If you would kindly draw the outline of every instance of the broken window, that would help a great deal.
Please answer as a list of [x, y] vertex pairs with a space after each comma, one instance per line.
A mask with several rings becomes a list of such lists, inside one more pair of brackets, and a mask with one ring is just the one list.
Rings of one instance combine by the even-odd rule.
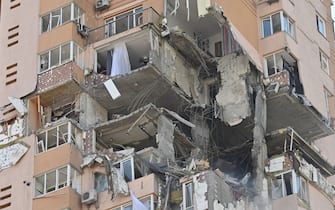
[[190, 183], [183, 184], [183, 210], [191, 210], [195, 209], [193, 207], [193, 182], [188, 182]]
[[148, 210], [154, 210], [154, 204], [153, 197], [152, 195], [150, 196], [140, 200], [146, 207]]
[[328, 58], [321, 50], [319, 53], [321, 68], [321, 69], [327, 73], [328, 75], [329, 73], [329, 65]]
[[76, 141], [76, 134], [77, 128], [74, 126], [69, 122], [68, 123], [62, 124], [44, 131], [40, 132], [37, 136], [37, 145], [36, 154], [44, 152], [62, 145], [68, 142], [75, 142], [76, 144], [80, 143]]
[[[140, 202], [148, 209], [146, 210], [154, 210], [154, 202], [153, 195], [149, 195], [151, 196], [141, 199], [140, 198]], [[123, 205], [122, 205], [112, 209], [113, 210], [133, 210], [133, 205], [131, 204], [125, 204]], [[136, 206], [134, 206], [134, 209], [136, 209]]]
[[285, 51], [280, 51], [265, 57], [267, 67], [267, 71], [265, 75], [268, 76], [279, 73], [280, 72], [284, 69], [288, 70], [286, 69], [288, 68], [284, 68], [284, 60], [290, 65], [293, 67], [296, 63], [297, 62], [295, 58], [290, 54], [289, 54]]
[[123, 176], [126, 181], [127, 182], [131, 181], [135, 179], [134, 170], [134, 166], [133, 157], [120, 161], [119, 163], [114, 164], [114, 166], [120, 170], [120, 172]]
[[326, 32], [325, 21], [318, 15], [316, 15], [316, 19], [317, 27], [318, 31], [325, 37], [326, 36]]
[[82, 67], [83, 61], [83, 50], [74, 42], [72, 41], [70, 42], [62, 45], [48, 51], [40, 55], [40, 72], [42, 72], [56, 66], [64, 64], [72, 60], [73, 60], [81, 67]]
[[56, 27], [60, 26], [61, 22], [61, 10], [55, 10], [57, 11], [53, 11], [51, 14], [51, 29], [55, 28]]
[[283, 31], [287, 32], [290, 36], [294, 37], [295, 30], [294, 27], [294, 22], [287, 14], [282, 11], [277, 13], [276, 13], [267, 17], [263, 18], [262, 23], [262, 37], [266, 37], [278, 32]]
[[331, 96], [330, 92], [328, 90], [324, 89], [324, 94], [325, 102], [327, 117], [326, 115], [327, 119], [328, 122], [326, 123], [330, 123], [330, 115], [329, 104], [329, 100]]
[[[40, 196], [45, 194], [51, 192], [61, 189], [68, 186], [74, 186], [70, 185], [74, 182], [74, 178], [80, 178], [80, 176], [79, 172], [69, 165], [67, 165], [60, 168], [53, 170], [41, 175], [34, 178], [35, 184], [35, 197]], [[69, 180], [68, 177], [72, 177]]]
[[41, 33], [47, 32], [68, 22], [71, 20], [74, 20], [82, 24], [83, 20], [83, 14], [84, 14], [83, 10], [73, 3], [70, 4], [65, 6], [61, 8], [55, 10], [41, 17]]
[[94, 188], [97, 192], [98, 193], [104, 191], [108, 189], [108, 184], [107, 175], [100, 173], [96, 172], [95, 174], [94, 172]]
[[276, 176], [271, 181], [271, 190], [272, 198], [275, 199], [281, 198], [293, 194], [297, 194], [299, 198], [306, 202], [308, 202], [308, 188], [307, 190], [308, 185], [306, 180], [302, 177], [296, 174], [294, 170], [290, 170], [290, 171], [285, 172]]
[[301, 199], [305, 202], [308, 203], [309, 201], [308, 188], [308, 184], [305, 178], [304, 178], [300, 176], [298, 176], [297, 179], [298, 196]]
[[141, 8], [136, 8], [126, 13], [113, 17], [110, 19], [106, 21], [106, 26], [105, 30], [106, 37], [109, 37], [115, 34], [117, 34], [123, 32], [140, 25], [143, 23], [143, 9]]
[[81, 176], [80, 172], [75, 169], [72, 167], [70, 167], [70, 187], [73, 187], [71, 188], [77, 191], [75, 192], [81, 193]]
[[50, 30], [50, 14], [46, 15], [41, 17], [41, 31], [42, 33], [46, 32]]

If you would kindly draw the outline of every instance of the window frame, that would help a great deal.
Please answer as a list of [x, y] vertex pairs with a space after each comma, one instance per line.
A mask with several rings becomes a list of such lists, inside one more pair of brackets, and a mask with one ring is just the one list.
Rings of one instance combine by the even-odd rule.
[[126, 180], [124, 172], [124, 163], [128, 161], [130, 161], [131, 167], [131, 174], [132, 172], [131, 176], [132, 176], [130, 181], [136, 180], [135, 179], [135, 175], [134, 160], [133, 156], [129, 157], [128, 157], [117, 162], [113, 164], [114, 166], [119, 164], [121, 166], [117, 169], [119, 169], [120, 173], [124, 178]]
[[[73, 41], [69, 41], [43, 52], [39, 54], [39, 73], [42, 73], [54, 68], [55, 68], [69, 62], [73, 61], [81, 68], [83, 68], [83, 61], [84, 63], [83, 54], [84, 50], [75, 42]], [[69, 51], [70, 57], [64, 60], [62, 58], [62, 48], [66, 46], [66, 45], [70, 44], [70, 48]], [[55, 50], [58, 51], [58, 60], [56, 64], [51, 66], [52, 59], [51, 56], [51, 52]], [[45, 65], [44, 60], [42, 60], [42, 57], [47, 55], [48, 59], [46, 66], [47, 67], [41, 65]], [[76, 49], [76, 56], [74, 53], [74, 49]]]
[[[263, 22], [261, 23], [262, 29], [262, 38], [265, 38], [270, 36], [276, 33], [281, 32], [285, 32], [295, 39], [295, 22], [288, 14], [283, 11], [278, 11], [280, 12], [273, 13], [267, 16], [263, 17], [261, 21]], [[273, 17], [276, 15], [279, 15], [280, 26], [280, 30], [275, 32], [274, 31]], [[270, 25], [270, 32], [269, 34], [265, 34], [265, 21], [269, 21]], [[285, 20], [286, 20], [288, 21], [285, 22]], [[286, 25], [285, 23], [286, 23], [288, 24]]]
[[[58, 125], [48, 129], [42, 131], [37, 134], [36, 140], [36, 144], [35, 155], [37, 155], [54, 149], [66, 144], [71, 143], [71, 141], [76, 141], [76, 131], [78, 128], [70, 122], [65, 122], [67, 123], [62, 123]], [[56, 128], [56, 146], [54, 146], [50, 148], [48, 148], [48, 142], [49, 132], [54, 131]], [[60, 135], [60, 128], [64, 126], [65, 127], [66, 125], [66, 132], [61, 134], [63, 135], [61, 137]], [[39, 140], [40, 135], [42, 137], [44, 136], [43, 140]], [[60, 143], [61, 138], [63, 138], [64, 142]], [[72, 135], [75, 134], [75, 136]]]
[[321, 69], [329, 75], [330, 74], [329, 69], [329, 57], [321, 50], [319, 50], [320, 66]]
[[[323, 36], [326, 37], [326, 23], [324, 19], [318, 14], [316, 14], [316, 18], [317, 28], [318, 32]], [[322, 25], [322, 29], [321, 27]], [[320, 24], [321, 23], [323, 24]]]
[[[114, 16], [106, 20], [105, 21], [105, 37], [107, 38], [120, 33], [124, 32], [141, 25], [143, 24], [143, 13], [144, 11], [142, 6], [138, 7], [126, 11], [125, 12]], [[117, 18], [126, 19], [127, 19], [127, 29], [123, 31], [119, 32], [117, 30]], [[138, 19], [141, 19], [139, 23], [138, 24]], [[132, 20], [129, 19], [132, 18]], [[141, 16], [136, 16], [139, 15]], [[131, 21], [131, 25], [130, 23]]]
[[[182, 187], [183, 193], [183, 199], [182, 203], [183, 207], [183, 210], [193, 210], [194, 208], [194, 185], [192, 181], [190, 182], [183, 183]], [[191, 197], [190, 203], [191, 201], [191, 206], [187, 206], [186, 193], [187, 193], [186, 188], [187, 190], [188, 186], [191, 186], [191, 195], [190, 199]]]
[[[63, 5], [63, 6], [48, 12], [40, 16], [40, 34], [42, 34], [50, 31], [53, 29], [61, 26], [72, 21], [74, 21], [81, 24], [84, 24], [84, 15], [85, 13], [76, 3], [72, 2], [71, 3]], [[70, 19], [65, 21], [63, 21], [63, 13], [66, 7], [67, 7], [70, 6]], [[53, 21], [52, 23], [53, 17], [53, 13], [57, 12], [58, 11], [59, 11], [58, 20], [56, 26], [53, 27]], [[44, 29], [43, 31], [43, 17], [46, 17], [49, 16], [48, 26], [45, 31]], [[75, 16], [75, 11], [77, 10], [78, 17]]]
[[[45, 195], [62, 189], [68, 187], [72, 187], [72, 181], [73, 183], [71, 171], [75, 171], [75, 173], [78, 173], [81, 180], [81, 176], [80, 172], [69, 164], [68, 164], [57, 168], [43, 173], [38, 175], [39, 176], [34, 176], [34, 197], [41, 197]], [[54, 183], [51, 183], [52, 188], [47, 189], [47, 175], [54, 173], [55, 173], [55, 178]], [[36, 191], [36, 183], [37, 185], [36, 179], [42, 178], [43, 180], [42, 187], [43, 185], [43, 192], [38, 192], [41, 194], [37, 194]], [[66, 182], [61, 185], [60, 184], [60, 178], [59, 174], [61, 169], [62, 171], [65, 167], [66, 171]], [[74, 188], [74, 189], [78, 191], [78, 190]]]
[[[150, 194], [152, 195], [147, 196], [143, 198], [138, 199], [146, 206], [144, 202], [145, 202], [144, 200], [150, 199], [150, 206], [148, 210], [153, 210], [155, 209], [154, 200], [154, 195]], [[112, 208], [112, 210], [125, 210], [125, 208], [133, 205], [131, 201], [130, 203], [128, 203]]]
[[[309, 194], [308, 181], [303, 176], [299, 175], [293, 170], [292, 169], [275, 175], [274, 177], [281, 182], [281, 194], [279, 198], [275, 198], [278, 199], [283, 198], [293, 194], [296, 194], [299, 199], [307, 203], [309, 203], [310, 197], [309, 199]], [[287, 193], [286, 184], [284, 178], [285, 174], [286, 176], [287, 174], [291, 175], [290, 181], [292, 190], [291, 194], [289, 194]], [[302, 198], [301, 190], [302, 188], [306, 189], [304, 190], [306, 198]], [[302, 185], [302, 182], [306, 183], [305, 184], [305, 186]], [[273, 178], [272, 177], [271, 182], [273, 182]], [[280, 177], [280, 179], [279, 179], [276, 177]]]

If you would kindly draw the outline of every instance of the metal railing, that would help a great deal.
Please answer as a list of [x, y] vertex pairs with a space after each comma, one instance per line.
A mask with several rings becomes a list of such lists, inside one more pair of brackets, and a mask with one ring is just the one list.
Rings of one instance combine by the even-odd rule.
[[90, 30], [88, 32], [88, 40], [89, 44], [108, 38], [115, 35], [129, 30], [133, 28], [150, 24], [156, 26], [158, 29], [161, 18], [158, 12], [151, 7], [141, 10], [137, 11], [133, 12], [134, 11], [121, 15], [113, 17], [106, 24]]

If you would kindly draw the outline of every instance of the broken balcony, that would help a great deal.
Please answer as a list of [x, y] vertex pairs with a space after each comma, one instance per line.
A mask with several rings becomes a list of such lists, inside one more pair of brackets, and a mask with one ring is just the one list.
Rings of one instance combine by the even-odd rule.
[[70, 62], [46, 71], [41, 72], [38, 76], [37, 91], [36, 91], [40, 96], [40, 101], [41, 105], [46, 106], [57, 106], [68, 103], [72, 102], [78, 93], [81, 91], [80, 84], [82, 84], [84, 80], [84, 73], [78, 65], [74, 62]]
[[[269, 159], [267, 163], [266, 162], [265, 172], [274, 176], [283, 181], [290, 179], [298, 185], [304, 185], [301, 181], [306, 179], [316, 187], [327, 194], [331, 198], [335, 195], [335, 191], [332, 185], [327, 181], [326, 177], [331, 176], [335, 174], [335, 168], [312, 146], [308, 143], [297, 133], [291, 128], [286, 128], [275, 131], [266, 136]], [[277, 196], [277, 198], [284, 197], [294, 193], [298, 193], [298, 196], [307, 201], [306, 195], [302, 191], [299, 196], [299, 186], [295, 188], [285, 190], [286, 194], [280, 193], [272, 196]], [[278, 185], [271, 187], [273, 188], [278, 187]]]
[[[310, 141], [330, 135], [334, 133], [328, 124], [326, 118], [319, 113], [312, 105], [304, 95], [304, 89], [299, 77], [299, 73], [296, 62], [283, 54], [283, 55], [275, 57], [271, 59], [267, 59], [268, 63], [268, 72], [273, 72], [269, 76], [269, 84], [266, 89], [267, 99], [267, 132], [269, 132], [290, 126], [298, 133], [302, 136], [304, 140], [311, 142]], [[280, 61], [281, 65], [277, 65]], [[279, 68], [278, 66], [284, 66]]]
[[[87, 77], [86, 84], [87, 90], [90, 96], [96, 100], [100, 104], [110, 113], [117, 114], [125, 114], [130, 112], [149, 103], [154, 103], [158, 106], [163, 106], [176, 111], [181, 103], [187, 104], [188, 102], [183, 93], [162, 75], [163, 74], [158, 67], [163, 58], [156, 55], [160, 53], [158, 37], [157, 33], [151, 29], [145, 29], [127, 36], [124, 36], [122, 40], [115, 40], [96, 47], [95, 72]], [[117, 94], [114, 97], [109, 91], [110, 85], [115, 85]], [[160, 60], [152, 61], [155, 54]], [[109, 84], [105, 84], [109, 80]]]
[[[128, 187], [141, 202], [151, 210], [155, 209], [155, 201], [159, 193], [159, 182], [157, 178], [154, 174], [150, 174], [137, 179], [136, 179], [128, 183]], [[132, 206], [132, 200], [130, 196], [119, 196], [116, 198], [111, 200], [111, 193], [106, 190], [99, 194], [99, 200], [105, 202], [100, 202], [100, 209], [115, 209], [122, 208], [127, 209]]]
[[51, 169], [60, 165], [70, 164], [78, 168], [79, 168], [82, 161], [82, 157], [81, 153], [82, 147], [82, 131], [75, 124], [68, 120], [61, 121], [54, 123], [49, 127], [41, 129], [37, 132], [35, 156], [34, 162], [36, 166], [33, 173], [38, 174], [44, 171], [47, 171]]
[[[95, 129], [97, 150], [113, 148], [115, 149], [120, 148], [131, 147], [138, 151], [147, 148], [152, 147], [156, 150], [160, 151], [160, 155], [163, 159], [178, 160], [184, 160], [188, 158], [192, 149], [195, 148], [193, 144], [179, 128], [175, 124], [182, 124], [189, 127], [194, 125], [177, 114], [164, 108], [158, 109], [154, 105], [150, 104], [137, 110], [128, 115], [97, 125]], [[137, 155], [143, 158], [147, 157], [146, 152], [142, 151]], [[155, 154], [153, 151], [149, 153]]]
[[105, 39], [110, 39], [111, 37], [115, 37], [119, 38], [127, 34], [134, 33], [132, 32], [138, 31], [147, 26], [153, 26], [159, 28], [161, 17], [152, 7], [146, 8], [144, 9], [140, 7], [133, 10], [130, 10], [120, 15], [115, 16], [107, 20], [105, 25], [99, 27], [94, 29], [89, 30], [88, 35], [88, 40], [90, 44], [95, 43], [101, 41]]

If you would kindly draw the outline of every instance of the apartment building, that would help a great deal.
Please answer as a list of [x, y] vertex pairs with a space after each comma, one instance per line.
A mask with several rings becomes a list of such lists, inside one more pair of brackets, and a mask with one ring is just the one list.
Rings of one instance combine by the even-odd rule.
[[35, 1], [13, 0], [0, 0], [0, 156], [0, 209], [31, 210], [88, 210], [99, 209], [122, 210], [151, 210], [155, 209], [210, 210], [292, 209], [333, 210], [335, 190], [334, 122], [335, 112], [334, 94], [335, 64], [334, 33], [330, 8], [333, 3], [329, 0], [147, 0], [44, 0]]

